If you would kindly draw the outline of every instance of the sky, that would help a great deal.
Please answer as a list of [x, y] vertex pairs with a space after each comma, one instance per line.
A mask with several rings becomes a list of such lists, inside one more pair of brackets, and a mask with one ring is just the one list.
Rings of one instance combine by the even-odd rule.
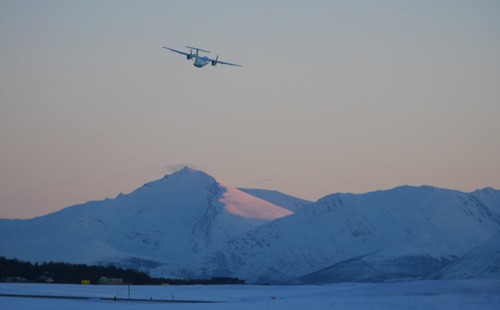
[[[487, 187], [500, 188], [500, 1], [475, 0], [371, 1], [70, 1], [0, 0], [0, 218], [31, 218], [73, 205], [129, 192], [185, 164], [204, 171], [232, 186], [271, 189], [313, 201], [335, 192], [359, 193], [405, 185], [429, 185], [466, 191]], [[186, 44], [208, 50], [223, 61], [243, 64], [243, 68], [224, 66], [196, 68], [184, 58], [161, 47], [183, 49]]]

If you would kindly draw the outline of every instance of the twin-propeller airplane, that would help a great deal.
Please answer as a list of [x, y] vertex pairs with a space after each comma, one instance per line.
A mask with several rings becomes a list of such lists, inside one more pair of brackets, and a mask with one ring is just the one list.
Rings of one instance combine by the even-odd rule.
[[[218, 59], [219, 55], [214, 59], [212, 59], [206, 56], [201, 56], [200, 57], [199, 52], [211, 53], [210, 52], [202, 49], [188, 46], [185, 47], [190, 49], [189, 53], [173, 49], [163, 46], [163, 48], [164, 48], [171, 51], [185, 56], [189, 60], [194, 59], [194, 63], [193, 65], [198, 68], [202, 68], [203, 67], [209, 63], [213, 66], [217, 66], [215, 65], [219, 64], [242, 67], [241, 65], [226, 62], [220, 61]], [[193, 55], [193, 48], [196, 51]]]

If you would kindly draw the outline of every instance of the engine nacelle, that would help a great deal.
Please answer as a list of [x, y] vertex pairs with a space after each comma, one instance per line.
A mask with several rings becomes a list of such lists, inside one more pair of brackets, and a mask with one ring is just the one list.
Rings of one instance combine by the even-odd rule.
[[211, 64], [212, 66], [216, 66], [217, 64], [217, 62], [216, 61], [212, 61]]
[[186, 56], [187, 60], [189, 60], [193, 58], [193, 55], [188, 55]]

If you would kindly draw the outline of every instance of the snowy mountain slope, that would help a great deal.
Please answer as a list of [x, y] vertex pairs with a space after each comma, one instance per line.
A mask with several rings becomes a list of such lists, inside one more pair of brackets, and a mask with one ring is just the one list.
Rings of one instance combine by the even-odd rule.
[[110, 263], [126, 266], [149, 268], [162, 266], [164, 272], [181, 278], [186, 270], [197, 270], [200, 260], [209, 252], [255, 227], [280, 217], [290, 215], [292, 212], [220, 183], [210, 176], [200, 171], [185, 168], [159, 180], [148, 183], [128, 195], [121, 194], [114, 199], [90, 202], [67, 208], [55, 213], [28, 220], [0, 220], [0, 255], [35, 261], [61, 261], [91, 263]]
[[426, 186], [420, 187], [403, 186], [391, 190], [374, 192], [360, 195], [346, 194], [328, 195], [311, 206], [298, 211], [294, 215], [274, 221], [254, 229], [243, 238], [232, 241], [226, 250], [218, 253], [221, 270], [253, 282], [334, 282], [349, 279], [356, 281], [377, 281], [425, 277], [489, 239], [500, 231], [499, 215], [497, 202], [500, 195], [500, 191], [491, 191], [483, 202], [476, 193], [465, 193]]
[[303, 284], [311, 283], [315, 284], [320, 283], [349, 282], [377, 282], [392, 281], [417, 280], [425, 278], [452, 262], [453, 259], [441, 257], [434, 257], [427, 255], [406, 255], [398, 256], [393, 258], [385, 257], [381, 259], [375, 255], [368, 254], [343, 261], [334, 265], [301, 277], [296, 282]]
[[289, 210], [295, 212], [313, 203], [314, 202], [292, 196], [277, 191], [271, 190], [259, 189], [241, 188], [237, 188], [240, 190], [249, 194], [257, 197], [261, 199], [269, 202], [273, 204]]
[[445, 267], [435, 274], [432, 278], [437, 279], [495, 279], [500, 280], [500, 234], [495, 236], [486, 242], [476, 247], [467, 253], [461, 258]]
[[471, 273], [483, 274], [495, 272], [498, 261], [498, 235], [500, 231], [500, 191], [489, 188], [466, 193], [427, 186], [417, 187], [406, 186], [359, 195], [349, 194], [332, 194], [293, 213], [268, 201], [293, 209], [305, 201], [273, 191], [251, 190], [252, 195], [222, 183], [200, 171], [185, 168], [159, 180], [148, 183], [129, 194], [120, 194], [116, 198], [90, 202], [29, 220], [0, 220], [0, 255], [33, 261], [58, 261], [113, 264], [125, 267], [142, 268], [157, 276], [184, 278], [220, 276], [235, 276], [251, 282], [266, 283], [323, 283], [343, 281], [380, 281], [427, 278], [437, 273], [444, 278], [469, 277]]

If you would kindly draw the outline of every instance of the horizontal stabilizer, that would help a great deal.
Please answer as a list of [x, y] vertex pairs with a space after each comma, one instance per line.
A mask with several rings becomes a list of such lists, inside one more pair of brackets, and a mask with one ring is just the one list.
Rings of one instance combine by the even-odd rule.
[[204, 50], [199, 48], [188, 46], [184, 46], [187, 48], [193, 49], [198, 51], [207, 52], [205, 53], [210, 53], [210, 51]]

